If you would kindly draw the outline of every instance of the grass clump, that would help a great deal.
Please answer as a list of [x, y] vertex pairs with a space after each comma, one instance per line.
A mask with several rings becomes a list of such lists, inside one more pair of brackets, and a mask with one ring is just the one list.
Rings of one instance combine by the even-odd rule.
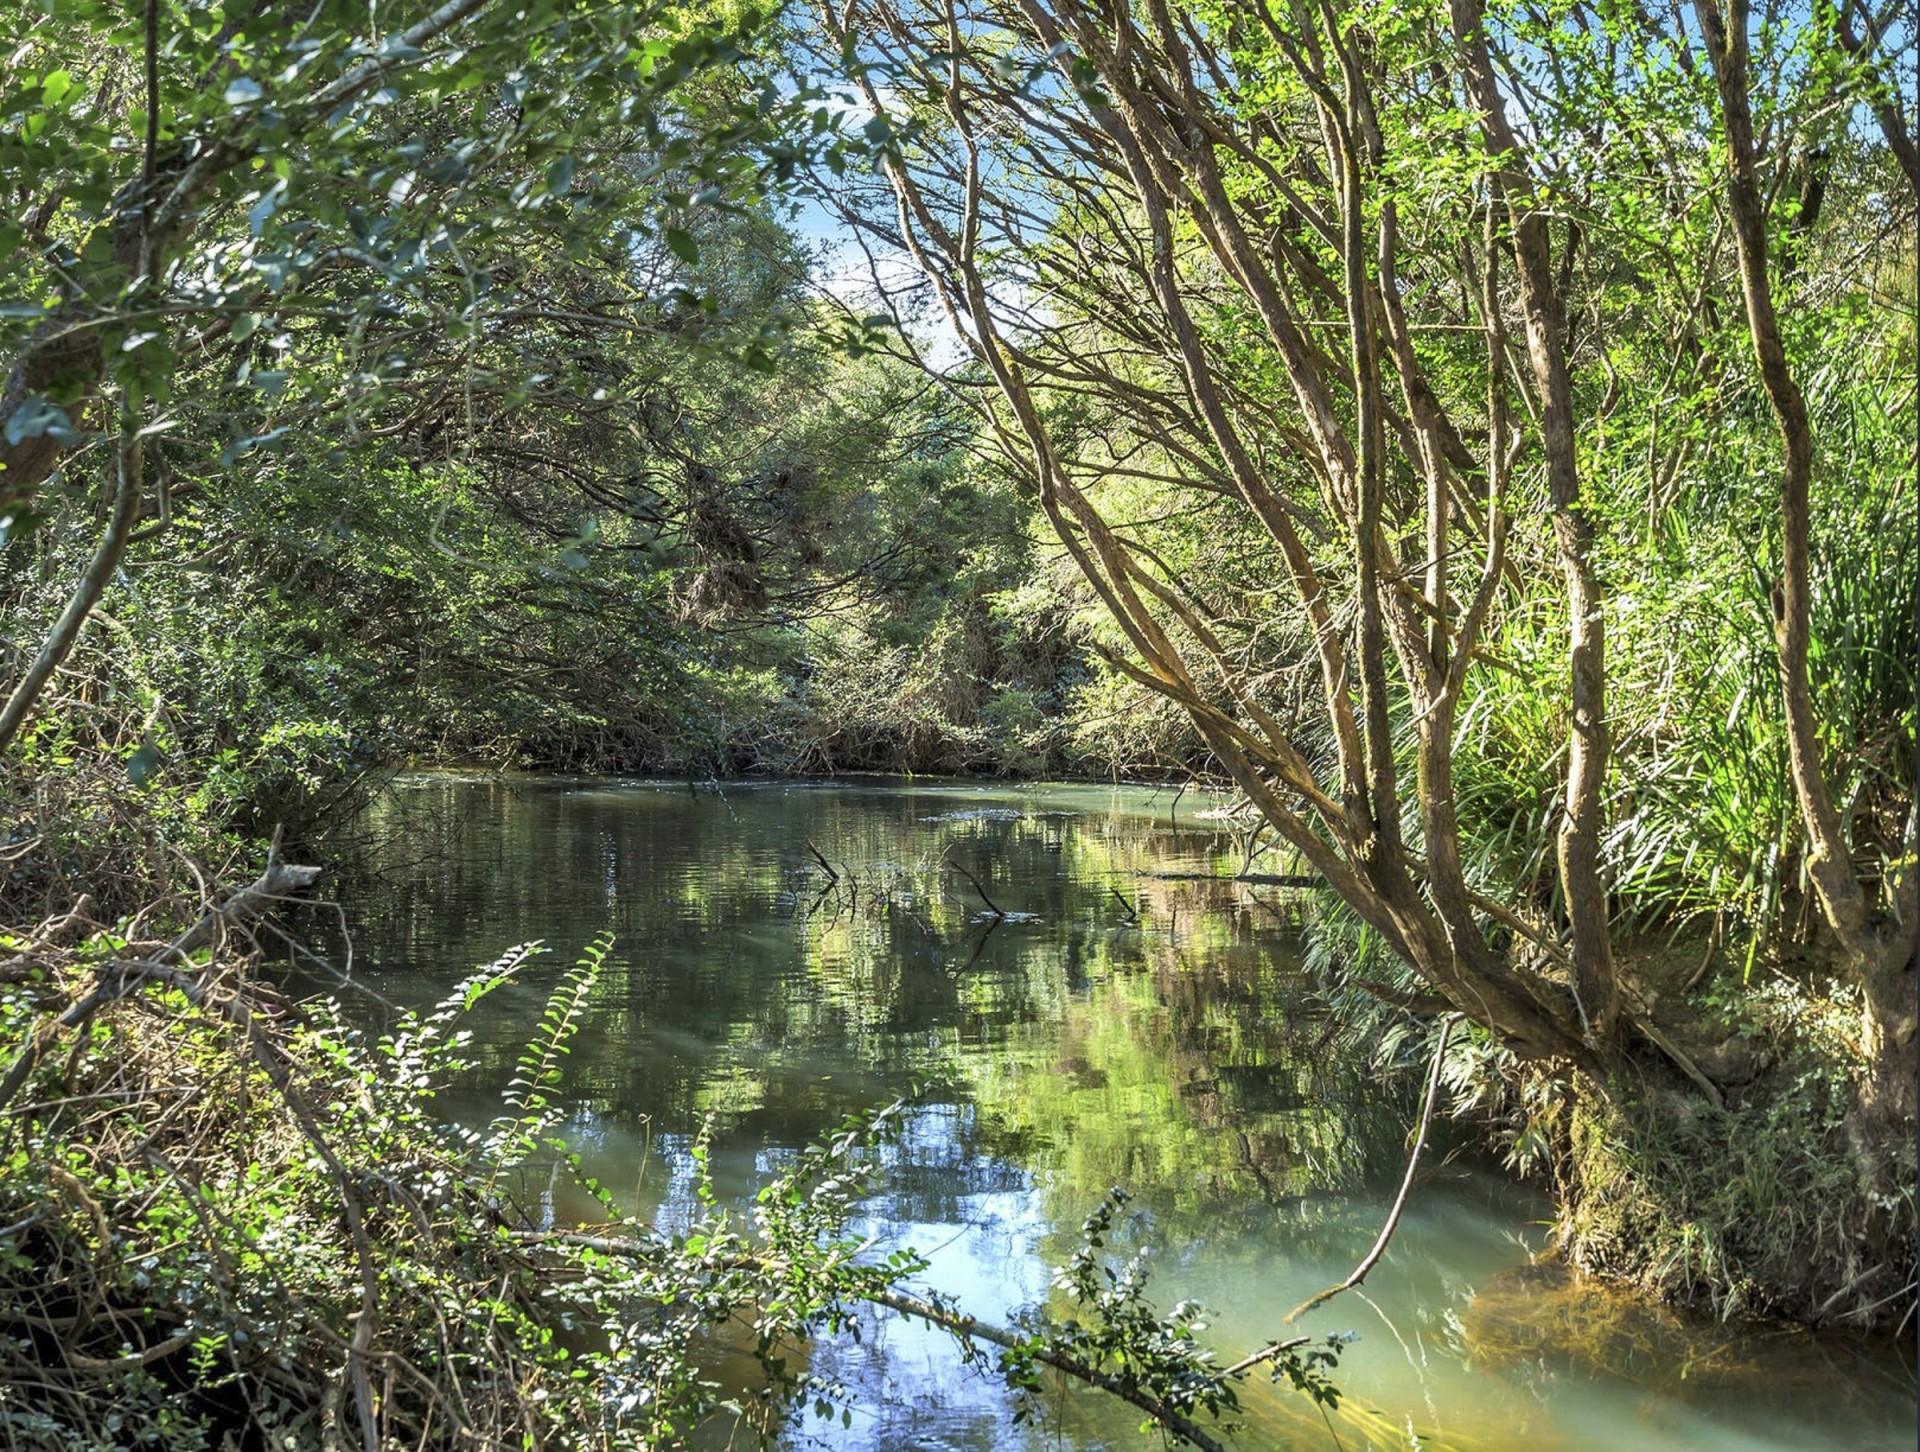
[[1859, 1103], [1848, 1044], [1860, 1016], [1844, 994], [1820, 995], [1781, 980], [1745, 997], [1740, 1028], [1771, 1068], [1728, 1097], [1724, 1108], [1655, 1082], [1612, 1082], [1603, 1093], [1579, 1084], [1532, 1098], [1534, 1139], [1560, 1145], [1553, 1169], [1561, 1208], [1559, 1235], [1574, 1265], [1626, 1279], [1668, 1300], [1707, 1308], [1722, 1318], [1751, 1313], [1863, 1327], [1883, 1325], [1886, 1308], [1910, 1299], [1915, 1253], [1915, 1160], [1910, 1140], [1890, 1155], [1864, 1143], [1854, 1123]]

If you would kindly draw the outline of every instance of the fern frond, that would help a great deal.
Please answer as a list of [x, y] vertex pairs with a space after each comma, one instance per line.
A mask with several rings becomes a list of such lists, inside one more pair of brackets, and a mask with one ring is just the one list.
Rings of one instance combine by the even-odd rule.
[[551, 1095], [560, 1082], [562, 1065], [615, 936], [605, 930], [588, 945], [548, 998], [536, 1033], [517, 1061], [517, 1071], [501, 1096], [509, 1113], [496, 1121], [489, 1138], [494, 1152], [503, 1162], [530, 1154], [542, 1132], [554, 1119]]

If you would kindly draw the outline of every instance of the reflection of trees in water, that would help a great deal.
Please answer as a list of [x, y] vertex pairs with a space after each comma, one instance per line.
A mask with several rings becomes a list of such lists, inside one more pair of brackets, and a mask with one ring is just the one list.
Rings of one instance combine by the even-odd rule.
[[[999, 1260], [1064, 1260], [1080, 1220], [1112, 1183], [1126, 1184], [1151, 1222], [1127, 1233], [1165, 1252], [1155, 1290], [1184, 1295], [1197, 1270], [1211, 1289], [1278, 1275], [1280, 1260], [1344, 1272], [1378, 1229], [1381, 1208], [1360, 1182], [1399, 1176], [1411, 1105], [1328, 1048], [1287, 942], [1246, 888], [1152, 874], [1236, 870], [1243, 861], [1231, 837], [1167, 829], [1164, 814], [949, 816], [955, 795], [898, 790], [732, 790], [728, 796], [570, 786], [443, 784], [393, 793], [377, 807], [371, 873], [352, 887], [359, 963], [380, 990], [400, 1003], [425, 1003], [513, 942], [544, 937], [556, 951], [484, 1004], [475, 1049], [482, 1084], [502, 1084], [574, 949], [608, 926], [620, 935], [567, 1068], [577, 1116], [566, 1127], [602, 1179], [672, 1218], [691, 1195], [689, 1137], [711, 1114], [716, 1187], [726, 1200], [746, 1198], [782, 1157], [852, 1109], [879, 1106], [918, 1084], [927, 1102], [909, 1115], [870, 1213], [880, 1223], [956, 1226], [1009, 1195], [1064, 1232], [1024, 1226]], [[1358, 1300], [1335, 1321], [1365, 1330], [1366, 1352], [1447, 1349], [1492, 1364], [1498, 1337], [1508, 1338], [1507, 1365], [1583, 1377], [1574, 1355], [1526, 1339], [1537, 1318], [1528, 1299], [1473, 1301], [1459, 1251], [1481, 1212], [1424, 1193], [1396, 1242], [1394, 1282], [1427, 1287], [1390, 1334]], [[1317, 1418], [1301, 1419], [1296, 1397], [1251, 1397], [1244, 1446], [1330, 1445]], [[949, 1445], [1013, 1445], [998, 1390], [985, 1384], [942, 1425]], [[923, 1343], [895, 1331], [879, 1350], [836, 1348], [833, 1358], [869, 1357], [868, 1389], [893, 1372], [912, 1382]], [[885, 1447], [927, 1413], [873, 1396], [849, 1446]], [[807, 910], [822, 884], [805, 839], [861, 884], [860, 898]], [[991, 924], [974, 889], [941, 866], [943, 855], [963, 861], [1002, 908], [1037, 920]], [[1691, 1344], [1658, 1342], [1653, 1362], [1702, 1356]], [[1341, 1418], [1345, 1446], [1383, 1431]], [[1278, 1310], [1325, 1283], [1316, 1269]], [[1859, 1386], [1860, 1371], [1839, 1369], [1833, 1386]], [[645, 1185], [632, 1189], [649, 1140]]]
[[[1076, 1200], [1118, 1181], [1143, 1189], [1164, 1184], [1179, 1208], [1235, 1197], [1283, 1207], [1345, 1182], [1368, 1164], [1363, 1097], [1353, 1075], [1304, 1051], [1309, 1022], [1286, 946], [1240, 887], [1152, 875], [1240, 866], [1232, 837], [1169, 827], [1164, 817], [955, 808], [954, 794], [893, 790], [733, 790], [727, 797], [567, 784], [442, 783], [389, 793], [370, 818], [384, 855], [370, 864], [387, 883], [363, 903], [358, 948], [386, 992], [415, 1003], [514, 940], [545, 937], [558, 950], [490, 1004], [475, 1038], [481, 1079], [506, 1076], [571, 945], [610, 925], [619, 936], [570, 1064], [570, 1090], [609, 1116], [644, 1114], [662, 1130], [686, 1130], [712, 1114], [723, 1132], [798, 1144], [847, 1106], [882, 1101], [916, 1081], [965, 1085], [988, 1112], [968, 1133], [996, 1154], [1038, 1160]], [[962, 863], [1000, 908], [1031, 919], [996, 920], [950, 862]]]
[[1241, 954], [1193, 952], [1186, 942], [1143, 935], [1120, 954], [1095, 944], [1083, 961], [1090, 977], [1085, 992], [1064, 999], [1060, 1019], [1029, 1032], [1012, 1031], [1003, 1054], [968, 1061], [970, 1090], [994, 1132], [1017, 1135], [1059, 1221], [1071, 1225], [1109, 1184], [1135, 1189], [1169, 1240], [1200, 1231], [1219, 1237], [1281, 1220], [1298, 1227], [1339, 1217], [1340, 1197], [1399, 1151], [1404, 1124], [1398, 1105], [1370, 1098], [1359, 1072], [1313, 1053], [1318, 1025], [1306, 1010], [1304, 985], [1286, 962], [1259, 962]]

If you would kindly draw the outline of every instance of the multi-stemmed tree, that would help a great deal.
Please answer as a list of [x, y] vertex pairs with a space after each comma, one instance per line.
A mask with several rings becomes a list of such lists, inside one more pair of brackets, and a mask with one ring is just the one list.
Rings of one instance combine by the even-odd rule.
[[[1887, 1194], [1912, 1122], [1915, 1030], [1910, 609], [1899, 542], [1911, 529], [1912, 328], [1884, 294], [1912, 257], [1916, 177], [1897, 81], [1912, 64], [1912, 34], [1849, 3], [1794, 18], [1706, 1], [1658, 17], [1637, 6], [1233, 4], [1090, 0], [850, 0], [819, 12], [881, 154], [874, 184], [836, 192], [849, 225], [919, 269], [976, 367], [954, 375], [1121, 631], [1114, 664], [1188, 710], [1211, 751], [1275, 832], [1419, 980], [1411, 1001], [1464, 1012], [1513, 1052], [1598, 1089], [1651, 1062], [1720, 1107], [1726, 1095], [1677, 980], [1651, 973], [1637, 934], [1737, 900], [1751, 951], [1791, 938], [1793, 902], [1818, 916], [1805, 945], [1857, 998], [1861, 1076], [1852, 1118], [1868, 1196]], [[1884, 1298], [1910, 1239], [1894, 1214], [1860, 1233], [1894, 1254], [1823, 1309]], [[1720, 756], [1757, 731], [1764, 740], [1735, 765], [1745, 789], [1786, 803], [1773, 820], [1719, 810]], [[1736, 656], [1774, 677], [1757, 692], [1725, 670]], [[1685, 582], [1735, 596], [1706, 607]], [[1808, 1311], [1832, 1286], [1797, 1293]]]

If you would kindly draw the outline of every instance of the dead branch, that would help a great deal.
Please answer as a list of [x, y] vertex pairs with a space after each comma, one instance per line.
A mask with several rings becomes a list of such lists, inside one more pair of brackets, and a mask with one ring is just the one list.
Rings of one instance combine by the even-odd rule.
[[1302, 1315], [1345, 1291], [1359, 1286], [1382, 1257], [1404, 1211], [1425, 1144], [1436, 1103], [1443, 1058], [1453, 1028], [1464, 1015], [1457, 1012], [1444, 1017], [1433, 1056], [1425, 1098], [1414, 1143], [1400, 1189], [1377, 1239], [1370, 1250], [1344, 1281], [1318, 1293], [1294, 1309], [1285, 1319], [1290, 1325]]
[[217, 929], [236, 927], [264, 913], [272, 904], [313, 885], [323, 870], [317, 867], [274, 863], [260, 877], [223, 903], [210, 908], [191, 927], [149, 959], [113, 959], [99, 970], [94, 988], [34, 1036], [0, 1080], [0, 1113], [9, 1106], [64, 1031], [81, 1027], [105, 1005], [130, 994], [147, 983], [174, 978], [170, 966], [209, 941]]
[[989, 911], [997, 918], [1004, 918], [1008, 915], [1004, 910], [1000, 909], [987, 892], [977, 876], [958, 862], [948, 862], [948, 867], [961, 875], [974, 887]]

